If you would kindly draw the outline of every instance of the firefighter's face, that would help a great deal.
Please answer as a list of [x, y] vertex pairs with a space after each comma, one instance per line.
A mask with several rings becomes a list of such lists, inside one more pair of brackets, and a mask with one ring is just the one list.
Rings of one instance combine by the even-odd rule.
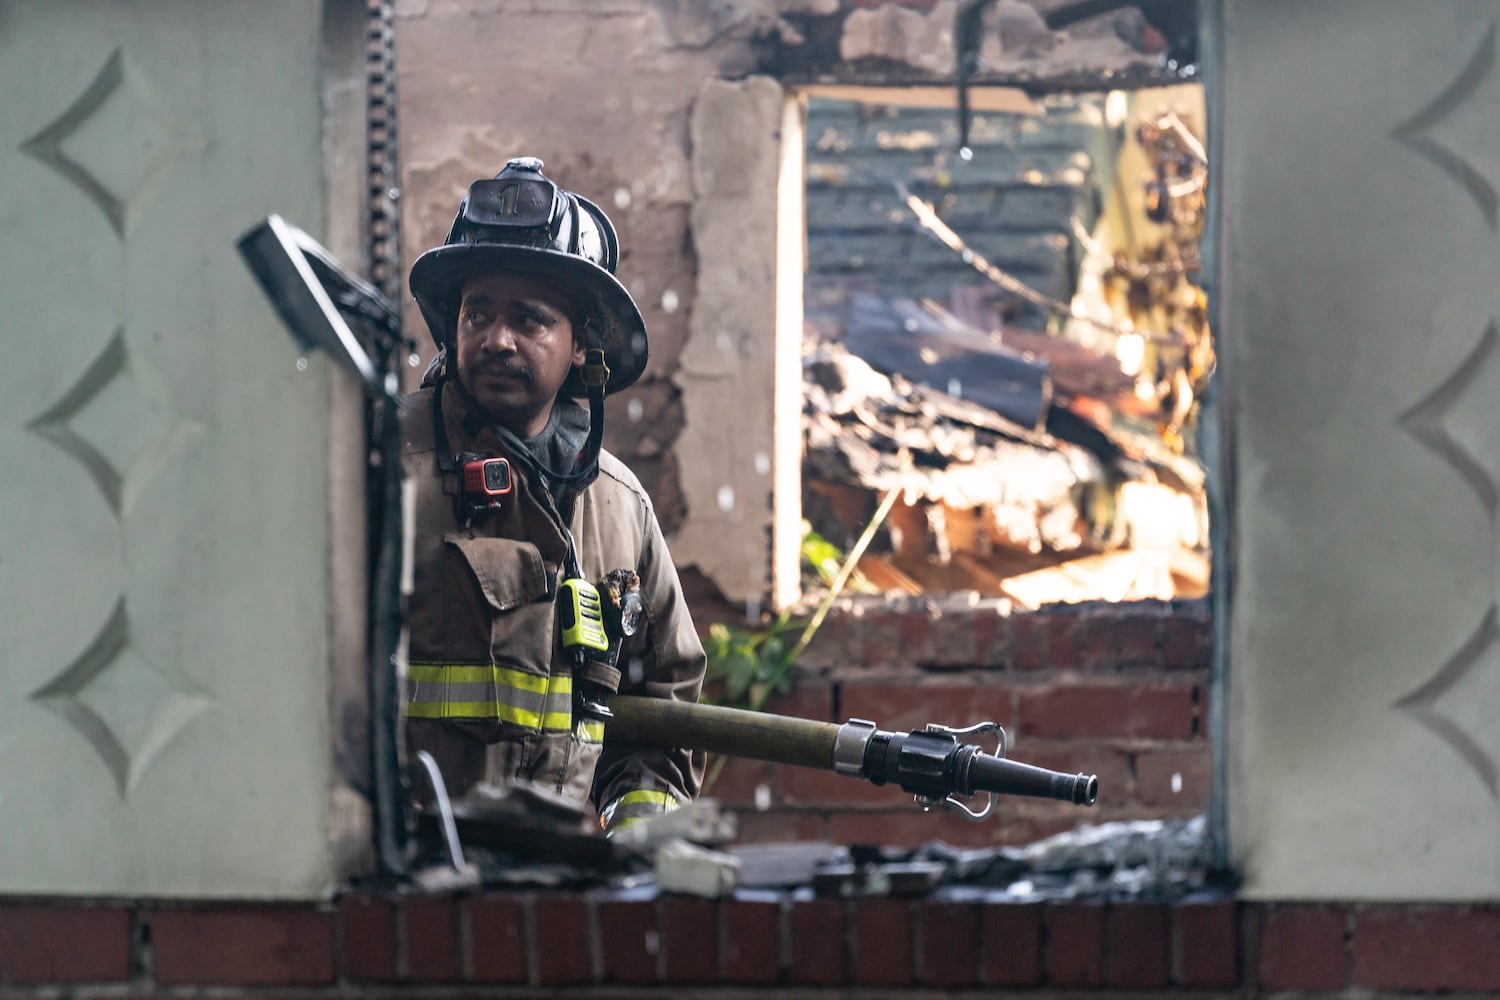
[[462, 288], [456, 334], [456, 351], [459, 380], [487, 415], [524, 439], [534, 437], [545, 429], [555, 398], [573, 367], [584, 363], [584, 347], [576, 342], [568, 308], [571, 301], [561, 289], [542, 281], [518, 275], [491, 273], [471, 277]]

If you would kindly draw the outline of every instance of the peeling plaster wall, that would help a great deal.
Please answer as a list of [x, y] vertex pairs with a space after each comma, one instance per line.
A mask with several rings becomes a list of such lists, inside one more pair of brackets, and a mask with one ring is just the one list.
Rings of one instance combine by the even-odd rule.
[[700, 91], [692, 120], [694, 190], [693, 237], [700, 250], [699, 300], [690, 320], [689, 336], [675, 380], [682, 391], [686, 421], [679, 443], [682, 453], [697, 456], [682, 486], [692, 512], [675, 543], [674, 554], [686, 563], [714, 567], [715, 583], [731, 600], [758, 600], [766, 589], [773, 439], [776, 336], [775, 257], [779, 136], [784, 96], [781, 86], [764, 76], [737, 83], [712, 79]]
[[[681, 528], [685, 514], [681, 466], [692, 476], [693, 459], [672, 452], [683, 424], [681, 399], [671, 377], [679, 368], [696, 300], [696, 260], [690, 226], [693, 199], [689, 121], [700, 81], [748, 71], [753, 61], [743, 34], [754, 15], [734, 16], [729, 6], [616, 2], [408, 2], [397, 4], [406, 262], [441, 241], [467, 185], [476, 177], [493, 175], [508, 157], [524, 153], [542, 157], [550, 177], [602, 204], [619, 230], [622, 253], [619, 274], [642, 310], [651, 338], [651, 364], [638, 386], [609, 400], [606, 445], [632, 466], [652, 494], [667, 532]], [[421, 317], [408, 297], [407, 328], [426, 333]]]
[[[636, 471], [653, 497], [668, 537], [682, 540], [678, 562], [699, 569], [724, 596], [758, 601], [771, 587], [766, 509], [752, 450], [741, 478], [725, 480], [720, 448], [746, 434], [770, 439], [773, 386], [745, 376], [719, 405], [692, 406], [692, 375], [682, 375], [690, 342], [707, 327], [704, 315], [735, 316], [754, 353], [774, 332], [773, 281], [764, 281], [764, 303], [754, 289], [718, 282], [704, 273], [705, 237], [712, 244], [713, 262], [765, 277], [775, 273], [775, 237], [736, 241], [732, 227], [713, 237], [699, 229], [722, 191], [702, 184], [704, 151], [735, 148], [761, 163], [743, 204], [775, 213], [776, 149], [755, 150], [738, 112], [704, 115], [693, 125], [696, 104], [715, 81], [767, 76], [784, 84], [815, 82], [953, 83], [955, 1], [916, 0], [892, 4], [831, 0], [400, 0], [396, 3], [406, 263], [441, 240], [470, 181], [495, 173], [509, 156], [539, 155], [556, 181], [603, 204], [619, 230], [622, 248], [620, 276], [640, 305], [651, 335], [652, 363], [638, 385], [609, 401], [606, 444]], [[1051, 33], [1042, 24], [1038, 4], [1003, 0], [987, 15], [981, 79], [1065, 80], [1089, 69], [1143, 80], [1157, 61], [1139, 13], [1132, 8]], [[721, 485], [758, 500], [720, 509]], [[425, 327], [409, 299], [405, 321], [425, 340]]]

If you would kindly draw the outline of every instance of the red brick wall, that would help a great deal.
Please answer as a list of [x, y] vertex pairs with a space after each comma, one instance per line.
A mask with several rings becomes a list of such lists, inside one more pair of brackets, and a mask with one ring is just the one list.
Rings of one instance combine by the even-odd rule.
[[953, 896], [856, 902], [766, 895], [726, 900], [560, 893], [478, 895], [418, 898], [353, 893], [330, 904], [83, 904], [0, 900], [0, 992], [11, 998], [55, 997], [60, 986], [75, 1000], [111, 997], [418, 997], [440, 987], [448, 998], [495, 996], [495, 987], [608, 987], [612, 995], [660, 995], [662, 986], [796, 986], [800, 995], [843, 995], [847, 987], [1018, 988], [1043, 996], [1097, 991], [1153, 990], [1183, 995], [1358, 992], [1365, 997], [1420, 993], [1500, 994], [1500, 907], [1239, 903], [1226, 899], [1166, 904], [1129, 902], [1019, 903]]
[[865, 604], [830, 616], [800, 660], [793, 692], [767, 706], [773, 712], [836, 722], [863, 717], [886, 729], [914, 729], [935, 721], [955, 728], [992, 720], [1007, 728], [1012, 758], [1060, 770], [1098, 774], [1101, 794], [1094, 809], [1033, 799], [1002, 798], [997, 819], [975, 824], [946, 809], [923, 815], [903, 792], [828, 773], [741, 760], [727, 761], [708, 793], [737, 813], [743, 842], [810, 838], [911, 847], [936, 838], [961, 846], [1025, 843], [1086, 821], [1185, 818], [1205, 810], [1211, 781], [1211, 752], [1206, 730], [1211, 624], [1204, 602], [1057, 605], [1036, 613], [1011, 612], [1002, 600], [947, 606]]

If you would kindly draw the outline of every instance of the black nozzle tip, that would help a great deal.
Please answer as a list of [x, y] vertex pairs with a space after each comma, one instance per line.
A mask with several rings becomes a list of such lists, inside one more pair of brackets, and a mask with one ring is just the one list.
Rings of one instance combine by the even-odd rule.
[[1096, 802], [1098, 788], [1098, 780], [1096, 775], [1085, 775], [1080, 773], [1076, 776], [1073, 803], [1082, 805], [1091, 806]]

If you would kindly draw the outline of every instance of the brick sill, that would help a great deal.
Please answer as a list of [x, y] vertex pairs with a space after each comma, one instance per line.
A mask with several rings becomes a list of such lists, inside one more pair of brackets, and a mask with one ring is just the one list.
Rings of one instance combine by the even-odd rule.
[[956, 886], [920, 899], [817, 900], [808, 892], [743, 892], [721, 901], [633, 892], [497, 892], [418, 898], [382, 893], [348, 893], [331, 904], [111, 903], [0, 900], [0, 981], [7, 997], [54, 996], [57, 984], [86, 984], [72, 996], [180, 995], [183, 987], [214, 987], [225, 996], [258, 996], [265, 990], [299, 987], [298, 996], [364, 996], [370, 984], [384, 984], [383, 996], [415, 996], [434, 984], [451, 984], [452, 996], [484, 996], [486, 986], [573, 987], [625, 994], [681, 985], [822, 988], [1015, 988], [1045, 993], [1116, 990], [1361, 993], [1500, 992], [1500, 906], [1245, 902], [1228, 896], [1203, 895], [1169, 903], [1126, 901], [1013, 902], [983, 891]]

